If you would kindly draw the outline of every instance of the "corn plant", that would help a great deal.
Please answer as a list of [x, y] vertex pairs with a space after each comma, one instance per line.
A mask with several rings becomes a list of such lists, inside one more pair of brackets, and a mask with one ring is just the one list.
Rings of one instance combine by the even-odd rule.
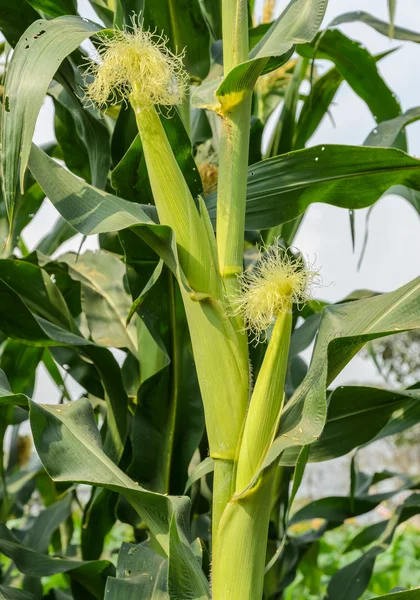
[[[419, 43], [420, 34], [394, 26], [395, 3], [390, 3], [391, 26], [363, 12], [349, 13], [325, 25], [326, 0], [292, 0], [276, 18], [274, 2], [265, 2], [263, 23], [256, 25], [252, 0], [183, 0], [176, 4], [159, 0], [91, 0], [99, 22], [79, 17], [74, 0], [18, 0], [12, 4], [0, 0], [0, 26], [6, 39], [1, 151], [3, 256], [0, 260], [0, 329], [3, 335], [0, 363], [2, 521], [17, 519], [14, 529], [0, 525], [0, 550], [4, 555], [0, 592], [6, 598], [106, 598], [251, 600], [280, 598], [315, 550], [324, 532], [369, 511], [401, 490], [417, 490], [419, 478], [404, 476], [402, 486], [383, 494], [375, 493], [374, 484], [395, 474], [366, 475], [352, 462], [350, 495], [316, 501], [296, 511], [293, 504], [308, 463], [339, 457], [371, 441], [409, 428], [418, 421], [418, 387], [396, 390], [357, 386], [331, 387], [338, 374], [368, 341], [420, 328], [420, 279], [384, 294], [363, 290], [334, 305], [321, 301], [319, 267], [292, 246], [308, 205], [321, 201], [350, 211], [370, 207], [388, 190], [396, 191], [419, 211], [420, 161], [407, 153], [406, 126], [420, 118], [418, 106], [403, 114], [397, 99], [379, 74], [377, 65], [390, 51], [375, 57], [336, 28], [341, 23], [361, 20], [384, 35]], [[419, 496], [413, 492], [391, 518], [366, 529], [350, 546], [364, 552], [330, 578], [326, 595], [331, 600], [357, 600], [366, 590], [377, 556], [390, 545], [396, 526], [420, 511]], [[332, 145], [306, 147], [345, 80], [366, 103], [378, 122], [362, 147]], [[24, 229], [47, 196], [61, 217], [31, 253], [24, 243]], [[31, 144], [37, 118], [46, 94], [53, 100], [56, 142], [45, 148]], [[60, 390], [59, 404], [33, 402], [35, 371], [41, 363]], [[77, 234], [99, 236], [99, 252], [62, 252], [59, 247]], [[28, 416], [37, 456], [28, 467], [19, 426]], [[120, 547], [115, 570], [110, 537], [120, 522], [131, 535]], [[419, 590], [392, 593], [389, 598], [415, 600]], [[27, 507], [35, 500], [46, 507], [36, 518]], [[317, 58], [328, 59], [334, 66], [320, 75]], [[299, 356], [315, 339], [310, 365]], [[322, 518], [322, 524], [301, 531], [299, 523]], [[80, 384], [76, 397], [69, 387], [72, 379]], [[311, 87], [306, 96], [301, 90], [305, 80]], [[262, 154], [262, 131], [269, 140]]]

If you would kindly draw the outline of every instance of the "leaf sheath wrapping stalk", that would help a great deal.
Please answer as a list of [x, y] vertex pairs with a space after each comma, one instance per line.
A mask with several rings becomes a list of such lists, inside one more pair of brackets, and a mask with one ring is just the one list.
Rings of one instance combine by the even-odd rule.
[[219, 527], [219, 539], [223, 540], [217, 547], [217, 552], [213, 559], [213, 570], [212, 591], [214, 600], [256, 600], [262, 598], [265, 566], [268, 529], [271, 506], [270, 498], [276, 469], [272, 466], [260, 479], [257, 485], [249, 492], [238, 499], [233, 498], [224, 511]]

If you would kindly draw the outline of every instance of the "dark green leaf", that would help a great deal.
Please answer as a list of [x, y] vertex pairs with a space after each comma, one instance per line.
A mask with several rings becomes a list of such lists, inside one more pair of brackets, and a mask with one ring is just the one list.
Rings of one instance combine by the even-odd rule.
[[124, 494], [148, 525], [165, 552], [169, 553], [170, 539], [174, 532], [171, 527], [171, 521], [175, 524], [177, 536], [181, 536], [180, 541], [170, 558], [177, 562], [185, 577], [178, 581], [179, 590], [177, 598], [208, 598], [208, 585], [200, 568], [193, 555], [184, 530], [178, 533], [178, 527], [183, 526], [187, 523], [189, 504], [188, 500], [160, 495], [146, 490], [134, 482], [105, 455], [101, 447], [101, 441], [90, 404], [83, 399], [61, 407], [43, 406], [31, 403], [31, 424], [37, 451], [51, 477], [56, 481], [65, 481], [82, 482], [107, 488]]
[[119, 496], [115, 492], [105, 489], [93, 488], [90, 500], [86, 506], [83, 517], [83, 525], [81, 531], [81, 545], [82, 555], [84, 560], [95, 560], [99, 559], [102, 553], [106, 536], [111, 530], [116, 520], [116, 506]]
[[174, 53], [186, 48], [185, 64], [188, 71], [194, 76], [203, 79], [207, 74], [210, 66], [209, 39], [209, 32], [198, 2], [193, 0], [170, 0], [146, 0], [143, 15], [145, 26], [153, 30], [162, 31], [169, 39], [169, 46]]
[[3, 346], [0, 361], [0, 366], [4, 371], [9, 381], [10, 388], [17, 394], [26, 394], [26, 396], [32, 396], [34, 388], [35, 382], [36, 369], [42, 358], [43, 352], [41, 348], [30, 347], [26, 345], [17, 343], [12, 340], [8, 340]]
[[64, 218], [78, 231], [84, 235], [120, 230], [141, 223], [153, 223], [151, 216], [156, 214], [154, 207], [141, 207], [135, 203], [126, 201], [91, 186], [82, 181], [66, 170], [37, 147], [33, 146], [30, 158], [29, 165], [31, 170], [43, 189]]
[[420, 600], [420, 588], [412, 588], [414, 589], [389, 594], [378, 596], [378, 599], [382, 598], [385, 600]]
[[63, 243], [77, 234], [77, 231], [64, 219], [60, 216], [52, 228], [40, 241], [37, 246], [38, 251], [47, 255], [52, 255]]
[[136, 229], [137, 234], [149, 244], [177, 276], [179, 273], [174, 240], [171, 230], [167, 227], [156, 225], [150, 216], [156, 217], [155, 207], [143, 206], [122, 199], [97, 189], [85, 183], [50, 158], [34, 145], [30, 160], [30, 168], [36, 177], [51, 201], [67, 221], [81, 233], [85, 235], [120, 230], [135, 225], [144, 225]]
[[88, 180], [97, 187], [104, 188], [106, 183], [110, 164], [110, 138], [108, 130], [99, 113], [88, 107], [83, 106], [82, 101], [79, 97], [80, 91], [80, 85], [73, 72], [69, 67], [65, 72], [66, 79], [62, 78], [64, 87], [55, 83], [49, 87], [48, 94], [53, 97], [55, 106], [55, 128], [57, 140], [62, 151], [64, 160], [71, 170]]
[[[113, 565], [107, 560], [91, 562], [86, 562], [56, 557], [51, 556], [37, 552], [23, 545], [7, 528], [4, 524], [0, 524], [0, 548], [2, 553], [11, 558], [21, 572], [36, 577], [40, 577], [62, 573], [68, 573], [82, 584], [86, 582], [88, 588], [97, 588], [98, 592], [103, 591], [105, 587], [105, 580], [108, 575], [112, 574], [113, 570]], [[99, 593], [94, 597], [102, 598]]]
[[77, 12], [77, 4], [76, 0], [28, 0], [26, 1], [36, 9], [45, 13], [53, 17], [58, 17], [71, 14], [76, 16]]
[[222, 39], [222, 0], [199, 0], [205, 18], [212, 34], [213, 39], [216, 40]]
[[11, 390], [6, 375], [2, 369], [0, 369], [0, 405], [5, 405], [22, 406], [26, 407], [28, 404], [28, 397], [21, 393], [14, 394]]
[[[328, 586], [327, 595], [327, 600], [358, 600], [368, 586], [377, 556], [386, 550], [389, 546], [391, 542], [396, 528], [399, 524], [412, 517], [420, 512], [420, 494], [414, 494], [406, 499], [403, 504], [399, 506], [391, 519], [387, 522], [387, 526], [381, 534], [377, 545], [372, 547], [358, 559], [338, 571], [332, 578]], [[373, 526], [376, 532], [378, 526]]]
[[[202, 404], [190, 344], [186, 320], [181, 298], [173, 276], [168, 269], [162, 269], [162, 261], [131, 232], [125, 231], [121, 235], [128, 271], [129, 283], [143, 327], [139, 331], [139, 355], [141, 386], [138, 392], [136, 413], [134, 417], [131, 434], [133, 450], [133, 459], [129, 473], [152, 490], [179, 494], [183, 492], [190, 460], [202, 436], [204, 425]], [[149, 444], [141, 443], [146, 438]]]
[[306, 76], [308, 61], [301, 59], [297, 61], [292, 78], [289, 83], [286, 90], [281, 112], [271, 136], [269, 146], [265, 155], [267, 157], [271, 157], [287, 153], [294, 149], [294, 140], [295, 134], [297, 105], [299, 97], [299, 90], [303, 80]]
[[[319, 439], [312, 444], [309, 458], [310, 462], [329, 460], [348, 453], [355, 448], [367, 443], [379, 433], [389, 420], [392, 414], [399, 409], [412, 403], [411, 398], [415, 397], [415, 404], [418, 412], [420, 408], [420, 393], [416, 390], [403, 392], [370, 387], [348, 386], [338, 388], [330, 395], [326, 425]], [[281, 464], [294, 465], [298, 452], [298, 448], [290, 448], [282, 455]]]
[[37, 600], [35, 595], [31, 593], [17, 589], [0, 585], [0, 600]]
[[39, 18], [39, 14], [24, 0], [17, 0], [13, 2], [9, 0], [0, 0], [0, 28], [2, 33], [10, 45], [14, 47], [25, 30], [35, 21]]
[[[401, 109], [395, 96], [383, 80], [377, 69], [376, 59], [359, 43], [348, 38], [338, 30], [325, 30], [319, 37], [315, 43], [315, 49], [308, 45], [299, 47], [299, 52], [308, 57], [326, 58], [334, 62], [343, 77], [361, 99], [365, 101], [378, 123], [401, 115]], [[403, 137], [401, 143], [405, 142]], [[402, 144], [401, 148], [406, 149]]]
[[39, 553], [47, 554], [51, 539], [54, 532], [59, 526], [71, 513], [72, 494], [70, 493], [57, 502], [42, 510], [26, 534], [23, 541], [25, 545]]
[[372, 574], [375, 562], [377, 557], [383, 550], [379, 547], [375, 546], [369, 550], [358, 559], [340, 570], [332, 577], [327, 590], [326, 600], [358, 600], [361, 596], [368, 585]]
[[0, 328], [14, 339], [38, 346], [68, 345], [83, 349], [84, 354], [94, 363], [100, 374], [107, 392], [106, 397], [108, 411], [107, 418], [107, 434], [105, 444], [106, 451], [116, 460], [120, 458], [124, 446], [127, 427], [127, 417], [126, 412], [127, 396], [123, 386], [121, 372], [112, 354], [105, 348], [97, 346], [92, 342], [82, 337], [72, 318], [58, 289], [45, 272], [36, 265], [23, 261], [1, 260], [0, 265], [0, 302], [3, 306], [0, 319]]
[[[303, 213], [312, 202], [325, 202], [343, 208], [357, 209], [369, 206], [377, 200], [393, 185], [399, 184], [420, 190], [420, 161], [396, 149], [392, 149], [326, 145], [304, 149], [258, 163], [249, 168], [247, 199], [246, 226], [248, 230], [270, 228], [278, 224], [289, 221]], [[216, 206], [216, 193], [206, 195], [206, 202], [211, 218], [215, 220]]]
[[343, 81], [343, 77], [337, 68], [333, 67], [323, 75], [312, 85], [311, 92], [308, 96], [303, 105], [299, 117], [295, 142], [295, 149], [303, 148], [307, 142], [317, 129], [328, 110], [340, 86]]

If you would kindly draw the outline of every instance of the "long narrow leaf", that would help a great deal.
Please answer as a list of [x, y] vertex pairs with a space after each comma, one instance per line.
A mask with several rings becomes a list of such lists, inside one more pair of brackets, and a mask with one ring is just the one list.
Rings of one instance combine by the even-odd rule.
[[23, 189], [24, 177], [31, 148], [31, 144], [38, 114], [52, 78], [65, 57], [78, 47], [86, 38], [95, 34], [101, 27], [78, 17], [70, 16], [47, 21], [39, 20], [32, 24], [26, 31], [17, 45], [7, 72], [3, 99], [2, 146], [1, 160], [5, 198], [9, 219], [12, 220], [17, 185], [19, 180], [21, 189]]

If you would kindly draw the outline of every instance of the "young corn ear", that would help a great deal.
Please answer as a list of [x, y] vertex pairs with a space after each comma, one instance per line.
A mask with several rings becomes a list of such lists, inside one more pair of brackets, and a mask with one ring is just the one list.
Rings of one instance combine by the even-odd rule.
[[277, 244], [265, 249], [261, 259], [252, 270], [241, 275], [241, 292], [236, 301], [236, 311], [241, 314], [247, 327], [253, 334], [257, 341], [264, 335], [269, 327], [273, 325], [272, 331], [267, 350], [252, 394], [238, 457], [236, 484], [236, 491], [239, 492], [249, 484], [257, 472], [276, 434], [278, 428], [284, 397], [284, 390], [292, 325], [292, 303], [304, 303], [309, 297], [315, 281], [319, 276], [318, 271], [306, 266], [301, 255], [295, 256]]
[[257, 340], [273, 325], [268, 347], [252, 394], [237, 458], [235, 492], [222, 515], [219, 527], [219, 535], [223, 542], [217, 546], [213, 562], [213, 596], [215, 600], [252, 600], [262, 597], [263, 589], [266, 544], [270, 513], [270, 496], [275, 474], [275, 466], [258, 475], [259, 471], [278, 429], [284, 398], [284, 391], [292, 324], [292, 307], [294, 302], [303, 302], [309, 297], [312, 285], [319, 275], [316, 271], [307, 267], [301, 256], [295, 257], [277, 244], [266, 250], [258, 264], [249, 272], [241, 276], [241, 293], [236, 300], [236, 308]]
[[99, 62], [90, 69], [95, 78], [87, 89], [87, 98], [98, 104], [128, 100], [133, 108], [142, 142], [149, 177], [160, 222], [171, 227], [175, 234], [180, 265], [190, 289], [179, 281], [186, 311], [204, 406], [211, 456], [228, 462], [231, 471], [248, 401], [248, 358], [246, 336], [234, 330], [230, 316], [226, 316], [224, 288], [218, 272], [214, 237], [203, 202], [199, 212], [171, 148], [159, 116], [162, 106], [168, 108], [181, 102], [188, 80], [182, 65], [182, 55], [176, 56], [166, 48], [163, 38], [142, 30], [134, 21], [132, 32], [116, 32], [114, 37], [105, 41], [100, 52]]

